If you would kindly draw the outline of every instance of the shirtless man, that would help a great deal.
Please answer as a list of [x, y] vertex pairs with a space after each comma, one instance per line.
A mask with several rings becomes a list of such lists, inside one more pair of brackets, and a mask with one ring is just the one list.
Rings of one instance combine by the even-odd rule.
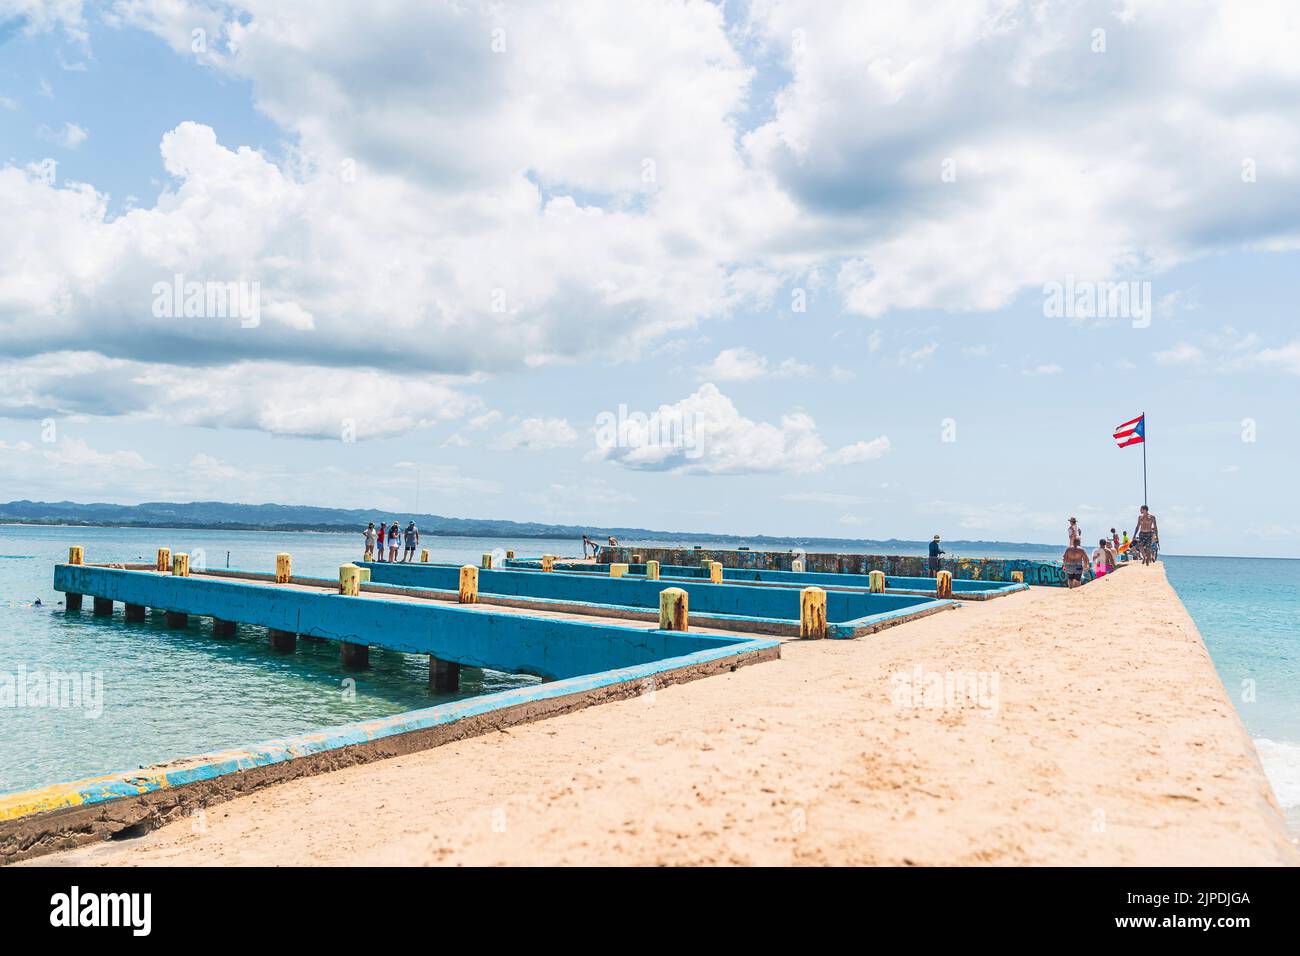
[[1063, 564], [1067, 582], [1067, 588], [1073, 589], [1082, 583], [1084, 571], [1089, 561], [1089, 554], [1076, 542], [1072, 542], [1063, 555]]
[[1140, 511], [1135, 529], [1134, 536], [1144, 564], [1150, 564], [1154, 559], [1152, 548], [1153, 541], [1158, 535], [1158, 528], [1155, 516], [1150, 512], [1147, 505], [1142, 505]]

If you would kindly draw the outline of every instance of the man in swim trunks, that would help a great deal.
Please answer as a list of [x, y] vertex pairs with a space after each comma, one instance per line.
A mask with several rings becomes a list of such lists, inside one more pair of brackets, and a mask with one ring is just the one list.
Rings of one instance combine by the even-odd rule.
[[1088, 553], [1075, 541], [1066, 549], [1063, 555], [1063, 566], [1067, 582], [1067, 588], [1072, 589], [1082, 584], [1084, 571], [1089, 559]]
[[413, 520], [409, 522], [404, 534], [404, 540], [405, 548], [402, 560], [404, 563], [414, 560], [415, 552], [419, 539], [419, 532]]
[[1150, 564], [1154, 559], [1152, 547], [1153, 541], [1158, 535], [1158, 528], [1155, 516], [1150, 512], [1148, 506], [1144, 504], [1140, 510], [1134, 534], [1144, 564]]

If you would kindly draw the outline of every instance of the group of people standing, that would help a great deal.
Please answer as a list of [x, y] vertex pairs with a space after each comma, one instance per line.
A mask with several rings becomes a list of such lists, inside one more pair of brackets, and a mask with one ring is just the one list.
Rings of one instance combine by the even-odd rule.
[[[382, 520], [376, 529], [375, 522], [370, 522], [363, 533], [365, 543], [364, 560], [369, 561], [376, 560], [380, 562], [399, 562], [398, 553], [402, 552], [401, 562], [415, 561], [415, 554], [420, 538], [419, 530], [412, 519], [403, 532], [397, 521], [393, 521], [387, 528]], [[387, 559], [384, 557], [387, 544]]]
[[1120, 561], [1128, 562], [1135, 539], [1138, 552], [1145, 566], [1155, 560], [1158, 537], [1158, 528], [1155, 517], [1146, 505], [1142, 505], [1140, 511], [1132, 540], [1126, 530], [1122, 535], [1112, 527], [1109, 536], [1100, 538], [1097, 546], [1090, 555], [1082, 545], [1082, 533], [1076, 517], [1070, 517], [1067, 532], [1068, 544], [1063, 556], [1063, 564], [1068, 588], [1075, 588], [1083, 582], [1084, 568], [1091, 564], [1094, 576], [1099, 577], [1114, 571]]

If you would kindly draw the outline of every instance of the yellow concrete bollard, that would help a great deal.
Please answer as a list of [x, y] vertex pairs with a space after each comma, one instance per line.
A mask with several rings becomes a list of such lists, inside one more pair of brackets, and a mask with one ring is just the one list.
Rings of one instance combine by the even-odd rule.
[[553, 556], [545, 553], [541, 558], [541, 570], [544, 572], [551, 572], [553, 569]]
[[638, 565], [643, 563], [642, 559], [642, 555], [638, 554], [633, 554], [631, 562], [633, 564], [638, 564]]
[[478, 604], [478, 568], [471, 565], [465, 565], [460, 568], [459, 581], [459, 604]]
[[361, 568], [353, 564], [343, 564], [339, 570], [339, 593], [346, 596], [356, 596], [360, 595]]
[[481, 568], [489, 570], [493, 569], [493, 557], [492, 553], [483, 553], [481, 557]]
[[430, 559], [430, 553], [429, 549], [421, 549], [420, 563], [428, 563]]
[[884, 593], [886, 590], [886, 578], [884, 572], [880, 570], [874, 570], [869, 573], [869, 593]]
[[940, 570], [936, 576], [936, 597], [941, 598], [952, 598], [952, 575], [950, 571]]
[[360, 577], [360, 583], [364, 585], [370, 583], [371, 579], [371, 568], [365, 567], [359, 567]]
[[614, 563], [609, 565], [609, 576], [613, 578], [622, 578], [628, 571], [629, 566], [625, 563]]
[[189, 561], [189, 555], [186, 553], [178, 553], [172, 556], [172, 576], [190, 576]]
[[803, 573], [805, 570], [805, 561], [802, 559], [793, 559], [791, 563], [791, 569], [792, 573]]
[[714, 561], [709, 564], [709, 577], [711, 583], [721, 583], [723, 580], [723, 567], [720, 562]]
[[701, 558], [701, 565], [703, 569], [707, 571], [710, 567], [713, 562], [711, 558]]
[[169, 572], [171, 568], [171, 553], [170, 548], [164, 547], [157, 548], [157, 557], [156, 570], [160, 572]]
[[1019, 570], [1013, 570], [1010, 574], [1011, 583], [1024, 583], [1024, 572]]
[[820, 587], [806, 587], [800, 591], [800, 637], [806, 639], [823, 639], [827, 637], [828, 631], [826, 600], [826, 592]]
[[660, 603], [659, 628], [663, 630], [678, 631], [688, 631], [688, 596], [686, 591], [680, 588], [667, 588], [660, 592]]
[[516, 556], [514, 550], [507, 550], [504, 557], [508, 560], [513, 560]]
[[84, 565], [84, 546], [70, 546], [69, 553], [68, 564], [73, 565]]
[[288, 583], [292, 575], [292, 561], [290, 553], [281, 552], [276, 555], [276, 584], [282, 584]]
[[651, 560], [646, 563], [646, 576], [647, 580], [660, 580], [660, 562]]

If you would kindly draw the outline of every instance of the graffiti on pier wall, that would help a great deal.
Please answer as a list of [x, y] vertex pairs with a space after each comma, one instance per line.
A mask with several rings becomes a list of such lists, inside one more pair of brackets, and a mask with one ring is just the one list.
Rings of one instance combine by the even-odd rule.
[[[790, 571], [795, 558], [801, 558], [807, 571], [823, 573], [866, 574], [873, 570], [883, 570], [887, 576], [906, 577], [931, 577], [927, 557], [921, 556], [724, 550], [619, 546], [602, 548], [598, 560], [603, 564], [614, 562], [631, 563], [635, 554], [641, 561], [655, 560], [664, 565], [698, 565], [707, 560], [717, 561], [727, 568]], [[954, 578], [1009, 583], [1013, 571], [1023, 572], [1025, 584], [1043, 586], [1064, 586], [1064, 575], [1061, 566], [1052, 562], [1013, 558], [957, 558], [940, 560], [940, 568], [951, 572]]]

